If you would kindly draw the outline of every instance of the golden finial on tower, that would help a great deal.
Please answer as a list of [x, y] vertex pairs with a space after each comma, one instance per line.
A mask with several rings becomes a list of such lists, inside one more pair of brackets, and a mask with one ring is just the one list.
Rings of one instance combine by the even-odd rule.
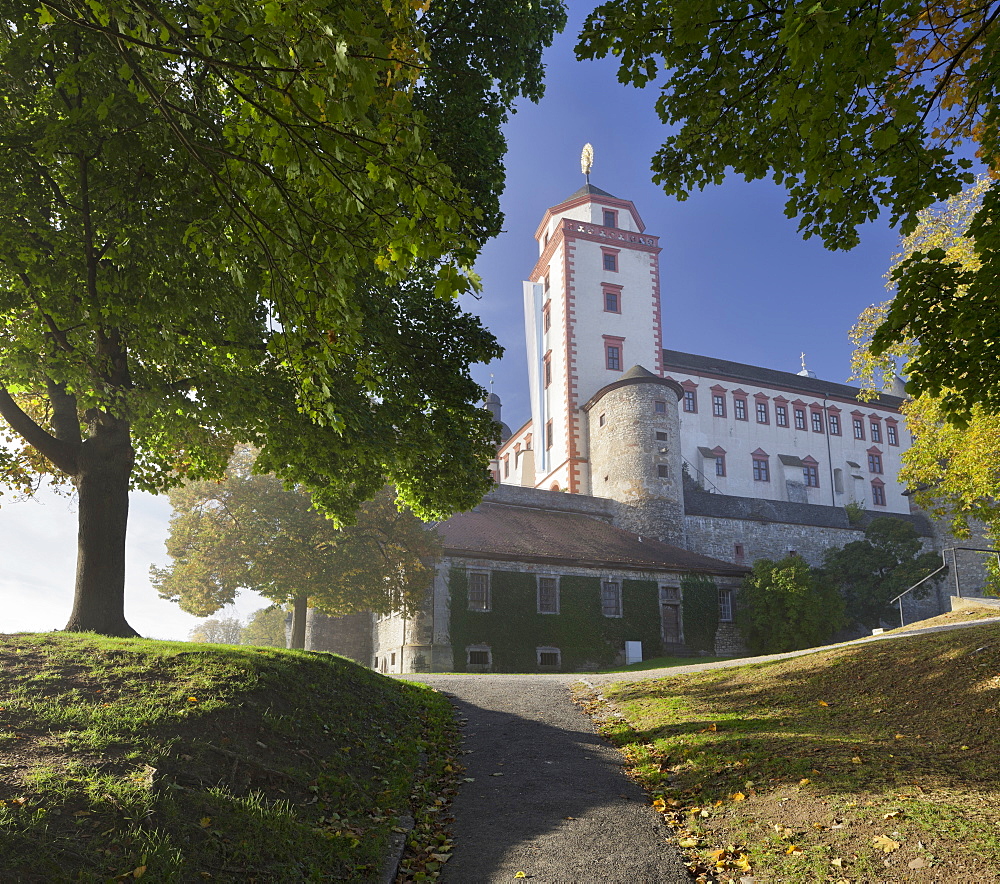
[[593, 166], [594, 154], [593, 148], [590, 143], [586, 143], [581, 154], [581, 170], [586, 177], [587, 184], [589, 184], [589, 175]]

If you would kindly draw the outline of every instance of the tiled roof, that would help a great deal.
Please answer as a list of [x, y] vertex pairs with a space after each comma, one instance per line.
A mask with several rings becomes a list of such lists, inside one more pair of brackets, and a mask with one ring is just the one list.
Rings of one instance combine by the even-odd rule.
[[613, 195], [594, 186], [594, 185], [588, 183], [561, 202], [567, 202], [581, 196], [588, 195], [604, 196], [616, 199]]
[[747, 568], [689, 551], [619, 529], [599, 519], [576, 513], [553, 511], [539, 508], [484, 502], [469, 512], [456, 515], [439, 525], [445, 555], [617, 569], [681, 572], [708, 572], [723, 575], [742, 576]]
[[[859, 389], [845, 384], [830, 382], [814, 377], [808, 377], [793, 373], [758, 367], [723, 359], [663, 349], [664, 373], [669, 374], [671, 370], [696, 374], [720, 375], [732, 379], [774, 388], [797, 391], [815, 397], [831, 396], [845, 399], [856, 400]], [[904, 401], [899, 397], [882, 393], [869, 403], [859, 403], [859, 407], [875, 405], [897, 409]]]

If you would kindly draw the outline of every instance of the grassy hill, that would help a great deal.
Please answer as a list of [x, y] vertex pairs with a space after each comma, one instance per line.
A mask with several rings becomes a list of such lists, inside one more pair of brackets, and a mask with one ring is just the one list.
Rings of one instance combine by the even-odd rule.
[[449, 766], [448, 749], [453, 740], [452, 709], [439, 693], [379, 676], [340, 657], [279, 650], [103, 638], [87, 635], [0, 635], [0, 882], [146, 880], [160, 882], [219, 880], [248, 882], [365, 881], [374, 876], [400, 812], [433, 801]]
[[580, 697], [628, 759], [632, 774], [647, 788], [654, 804], [689, 855], [692, 870], [703, 881], [739, 882], [751, 875], [754, 882], [999, 882], [1000, 870], [1000, 625], [993, 624], [824, 651], [788, 660], [616, 685], [597, 695]]

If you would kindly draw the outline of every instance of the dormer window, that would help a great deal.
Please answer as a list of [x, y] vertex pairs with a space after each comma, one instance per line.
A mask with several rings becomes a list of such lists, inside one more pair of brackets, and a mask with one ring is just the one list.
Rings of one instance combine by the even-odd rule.
[[616, 228], [617, 226], [617, 212], [609, 209], [603, 209], [603, 227]]

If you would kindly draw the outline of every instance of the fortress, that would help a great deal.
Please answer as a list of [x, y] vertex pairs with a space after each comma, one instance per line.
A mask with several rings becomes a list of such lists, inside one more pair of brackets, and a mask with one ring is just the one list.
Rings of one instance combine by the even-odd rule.
[[[501, 426], [503, 439], [493, 466], [498, 487], [478, 507], [438, 525], [445, 552], [425, 608], [411, 617], [313, 619], [309, 646], [337, 650], [351, 632], [356, 657], [385, 672], [432, 670], [545, 671], [588, 667], [623, 658], [626, 642], [641, 642], [645, 657], [685, 650], [681, 580], [693, 574], [716, 583], [720, 617], [714, 653], [738, 653], [743, 647], [732, 620], [736, 593], [750, 563], [796, 553], [817, 566], [826, 550], [862, 538], [864, 522], [884, 514], [912, 521], [930, 549], [953, 545], [923, 514], [914, 511], [896, 477], [910, 439], [899, 413], [899, 394], [861, 403], [855, 387], [824, 381], [807, 371], [784, 372], [663, 348], [658, 236], [648, 233], [635, 205], [589, 184], [545, 212], [535, 234], [539, 253], [523, 290], [532, 418], [513, 433], [502, 423], [499, 397], [491, 393], [486, 402]], [[923, 601], [907, 597], [908, 620], [948, 609], [941, 586]]]

